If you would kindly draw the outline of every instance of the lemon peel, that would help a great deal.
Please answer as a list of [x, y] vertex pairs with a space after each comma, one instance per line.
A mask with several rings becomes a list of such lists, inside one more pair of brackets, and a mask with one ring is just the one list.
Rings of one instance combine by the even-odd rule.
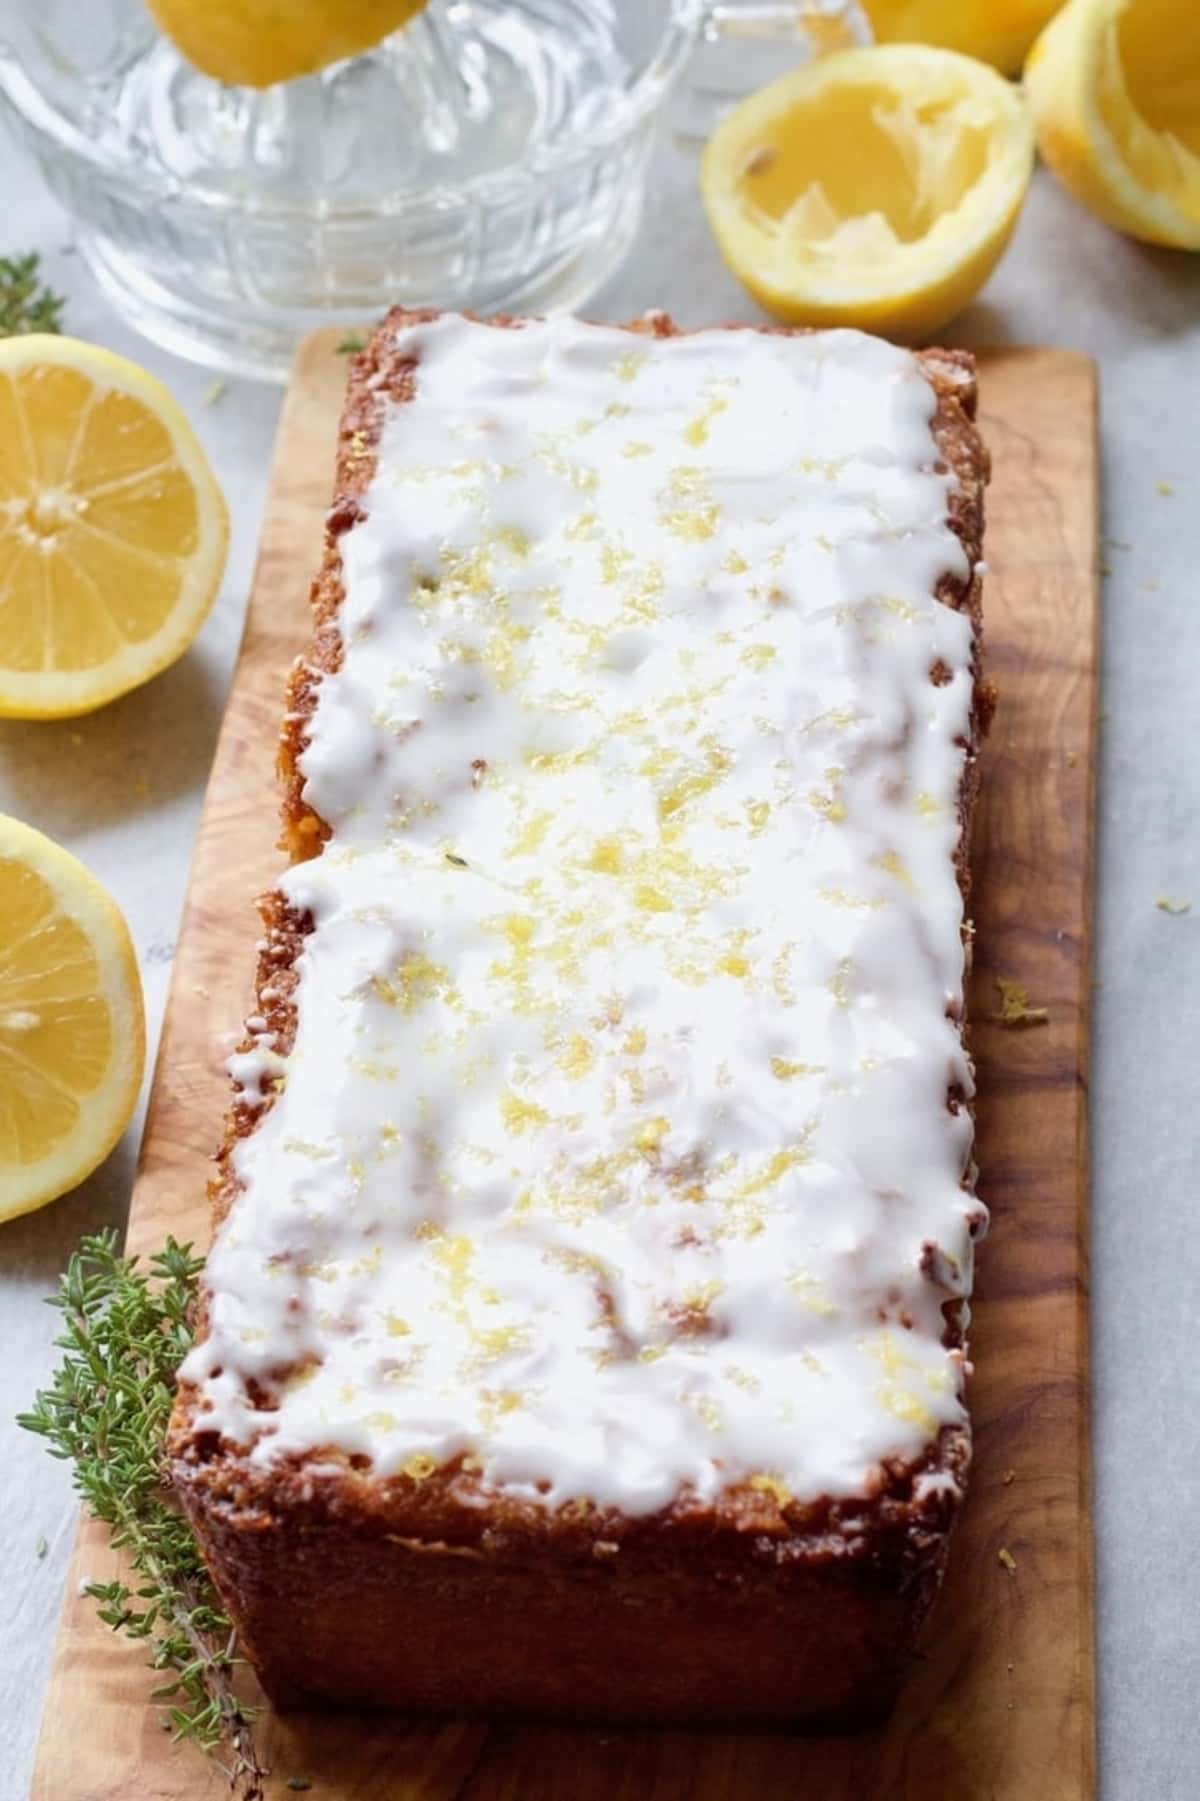
[[953, 52], [912, 45], [886, 45], [835, 53], [804, 66], [742, 101], [717, 128], [705, 150], [700, 183], [710, 222], [727, 266], [768, 311], [789, 324], [856, 327], [908, 341], [927, 339], [974, 298], [1002, 253], [1016, 223], [1033, 167], [1033, 134], [1019, 93], [991, 68]]
[[1037, 40], [1026, 63], [1024, 81], [1040, 151], [1055, 175], [1078, 200], [1110, 225], [1146, 243], [1200, 251], [1200, 14], [1171, 0], [1069, 0]]
[[290, 0], [290, 4], [264, 6], [261, 0], [148, 0], [149, 9], [159, 26], [193, 67], [225, 84], [263, 88], [311, 74], [335, 62], [368, 51], [422, 10], [427, 0]]

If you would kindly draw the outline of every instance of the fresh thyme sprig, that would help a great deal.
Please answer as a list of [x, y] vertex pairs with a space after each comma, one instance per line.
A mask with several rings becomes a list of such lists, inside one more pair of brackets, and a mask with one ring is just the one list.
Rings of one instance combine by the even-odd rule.
[[51, 1455], [74, 1463], [74, 1482], [91, 1514], [109, 1525], [113, 1546], [125, 1548], [140, 1581], [136, 1587], [121, 1581], [86, 1584], [103, 1622], [149, 1644], [149, 1665], [167, 1676], [152, 1698], [165, 1703], [164, 1726], [178, 1739], [192, 1739], [221, 1765], [242, 1801], [261, 1801], [263, 1771], [251, 1737], [252, 1712], [237, 1699], [231, 1679], [238, 1660], [231, 1622], [221, 1607], [187, 1523], [173, 1503], [167, 1479], [165, 1434], [174, 1399], [174, 1373], [193, 1340], [188, 1316], [203, 1262], [170, 1238], [146, 1273], [118, 1252], [114, 1230], [84, 1239], [49, 1302], [62, 1312], [66, 1329], [55, 1342], [66, 1354], [52, 1381], [17, 1423], [45, 1438]]
[[0, 338], [30, 333], [60, 333], [61, 317], [64, 300], [39, 281], [40, 258], [37, 252], [15, 257], [0, 257]]

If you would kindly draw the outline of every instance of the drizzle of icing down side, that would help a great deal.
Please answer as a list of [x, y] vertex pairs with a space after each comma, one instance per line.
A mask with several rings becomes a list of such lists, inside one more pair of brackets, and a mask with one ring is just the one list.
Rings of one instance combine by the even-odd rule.
[[940, 581], [972, 575], [949, 521], [953, 479], [938, 470], [933, 389], [914, 356], [860, 335], [711, 332], [657, 339], [561, 320], [506, 330], [446, 317], [402, 328], [396, 350], [416, 364], [415, 396], [387, 408], [363, 515], [344, 536], [340, 667], [321, 679], [302, 762], [305, 800], [331, 831], [320, 855], [283, 876], [283, 905], [311, 924], [296, 963], [296, 1041], [241, 1053], [233, 1072], [256, 1124], [233, 1152], [239, 1189], [208, 1264], [208, 1334], [185, 1365], [203, 1420], [260, 1465], [329, 1448], [420, 1479], [457, 1458], [491, 1487], [553, 1504], [581, 1496], [635, 1516], [741, 1484], [783, 1503], [862, 1494], [884, 1459], [917, 1463], [943, 1429], [963, 1426], [961, 1325], [980, 1207], [968, 1191], [971, 1074], [961, 1041], [960, 794], [972, 718], [973, 620], [934, 597]]

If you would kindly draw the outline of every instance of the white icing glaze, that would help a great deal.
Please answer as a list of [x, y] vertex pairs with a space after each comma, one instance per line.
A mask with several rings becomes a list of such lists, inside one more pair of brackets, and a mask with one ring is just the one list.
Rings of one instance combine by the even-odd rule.
[[[506, 331], [448, 318], [402, 331], [397, 347], [418, 362], [416, 399], [388, 407], [365, 519], [344, 536], [343, 668], [322, 682], [303, 766], [307, 798], [333, 829], [323, 855], [286, 873], [282, 893], [316, 922], [299, 962], [298, 1031], [279, 1096], [235, 1154], [241, 1192], [209, 1261], [212, 1331], [186, 1364], [218, 1429], [268, 1463], [282, 1452], [336, 1447], [419, 1477], [459, 1454], [475, 1458], [487, 1483], [558, 1502], [582, 1495], [636, 1514], [743, 1480], [802, 1499], [859, 1493], [881, 1457], [916, 1458], [943, 1424], [962, 1422], [962, 1355], [942, 1346], [942, 1303], [970, 1288], [969, 1116], [947, 1108], [947, 1087], [972, 1088], [953, 1016], [962, 1002], [957, 798], [971, 698], [969, 619], [933, 598], [941, 575], [969, 573], [946, 518], [949, 477], [934, 472], [933, 392], [911, 355], [852, 332], [794, 338], [730, 331], [651, 341], [562, 319]], [[235, 1059], [234, 1076], [255, 1104], [279, 1063], [269, 1045]], [[279, 1389], [278, 1411], [254, 1412], [246, 1379]]]

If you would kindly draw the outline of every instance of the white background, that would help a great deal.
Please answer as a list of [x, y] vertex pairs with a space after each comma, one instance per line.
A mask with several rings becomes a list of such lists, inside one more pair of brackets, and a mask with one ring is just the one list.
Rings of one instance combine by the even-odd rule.
[[[1087, 349], [1101, 363], [1106, 534], [1131, 548], [1107, 548], [1099, 832], [1098, 950], [1094, 1084], [1094, 1350], [1102, 1794], [1105, 1801], [1194, 1801], [1200, 1794], [1200, 1559], [1196, 1556], [1200, 1465], [1200, 1267], [1193, 1234], [1200, 1193], [1200, 455], [1200, 259], [1139, 248], [1091, 220], [1039, 173], [1013, 247], [982, 298], [947, 336], [952, 342], [1050, 344]], [[59, 724], [0, 723], [0, 805], [78, 852], [111, 889], [129, 920], [142, 963], [153, 1048], [166, 992], [196, 824], [242, 621], [280, 397], [276, 389], [234, 381], [214, 406], [201, 402], [214, 378], [134, 338], [97, 291], [71, 246], [71, 226], [15, 151], [0, 139], [0, 253], [40, 248], [51, 283], [67, 296], [66, 329], [139, 358], [170, 382], [196, 423], [234, 510], [233, 549], [221, 598], [198, 643], [174, 670], [91, 718]], [[74, 1196], [0, 1229], [0, 1538], [5, 1594], [0, 1610], [0, 1801], [25, 1801], [75, 1510], [66, 1471], [11, 1422], [52, 1368], [55, 1315], [42, 1304], [80, 1235], [125, 1218], [140, 1119], [105, 1167]], [[649, 216], [629, 264], [591, 304], [592, 316], [619, 319], [661, 305], [689, 325], [757, 316], [720, 265], [701, 214], [691, 156], [664, 146]], [[1159, 895], [1192, 897], [1192, 915], [1173, 919], [1154, 906]]]

